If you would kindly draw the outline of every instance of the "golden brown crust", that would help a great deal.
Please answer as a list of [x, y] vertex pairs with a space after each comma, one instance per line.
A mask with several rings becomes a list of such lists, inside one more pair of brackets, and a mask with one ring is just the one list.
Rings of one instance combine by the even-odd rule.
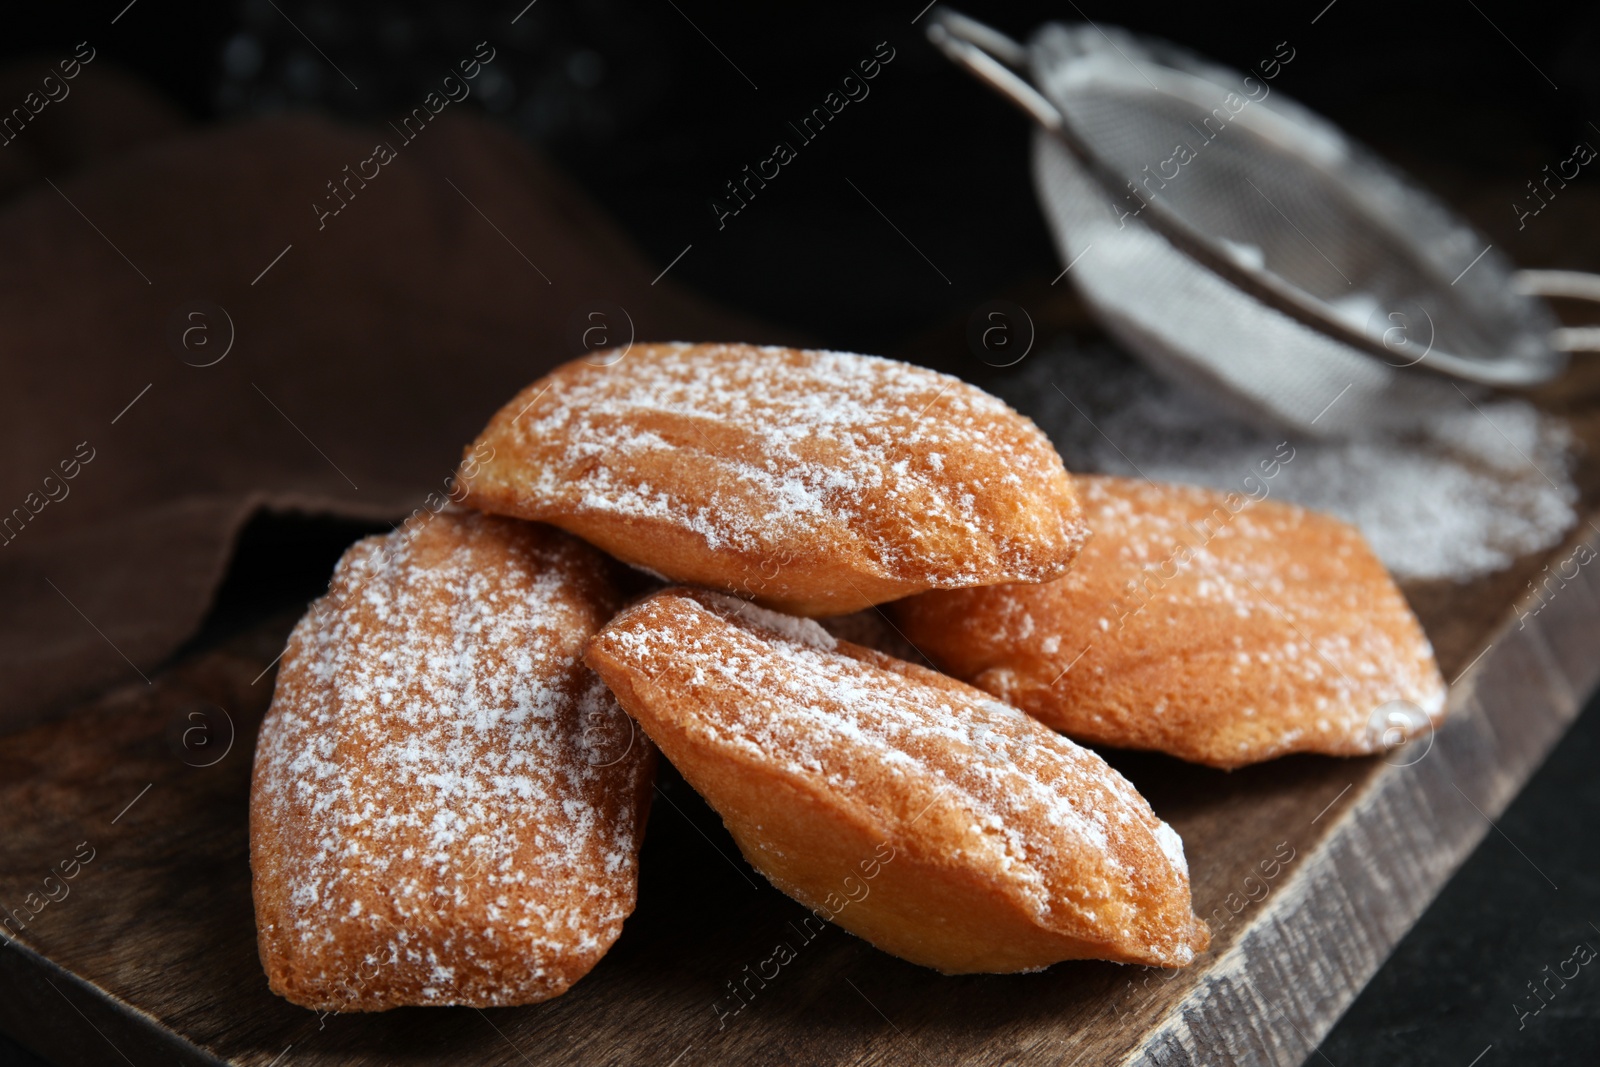
[[636, 899], [638, 851], [649, 799], [655, 751], [578, 657], [583, 644], [619, 605], [609, 560], [554, 528], [470, 513], [442, 512], [415, 529], [363, 540], [345, 553], [329, 588], [291, 635], [256, 750], [251, 801], [251, 863], [261, 959], [273, 991], [301, 1006], [334, 1011], [379, 1010], [409, 1004], [512, 1005], [555, 997], [590, 970], [615, 940]]
[[1429, 643], [1400, 592], [1355, 528], [1325, 515], [1233, 494], [1117, 478], [1079, 476], [1079, 486], [1094, 535], [1068, 575], [1051, 583], [929, 593], [889, 608], [905, 635], [945, 671], [971, 682], [1085, 742], [1166, 752], [1191, 761], [1229, 768], [1292, 752], [1354, 755], [1380, 751], [1406, 721], [1379, 711], [1391, 701], [1411, 701], [1411, 726], [1422, 729], [1443, 719], [1445, 691]]
[[1126, 780], [1096, 755], [967, 685], [859, 646], [836, 641], [813, 622], [771, 612], [730, 596], [679, 588], [665, 591], [625, 611], [590, 642], [585, 658], [694, 788], [720, 813], [746, 858], [784, 892], [888, 952], [948, 973], [1034, 970], [1063, 959], [1098, 958], [1168, 967], [1185, 965], [1209, 941], [1206, 927], [1193, 915], [1182, 844]]
[[856, 355], [743, 345], [638, 344], [615, 360], [574, 361], [532, 384], [498, 412], [468, 454], [461, 473], [475, 508], [557, 524], [626, 561], [669, 578], [736, 592], [774, 607], [806, 615], [840, 614], [927, 589], [1046, 579], [1064, 572], [1086, 536], [1070, 480], [1050, 443], [1031, 422], [991, 396], [954, 378], [899, 362]]

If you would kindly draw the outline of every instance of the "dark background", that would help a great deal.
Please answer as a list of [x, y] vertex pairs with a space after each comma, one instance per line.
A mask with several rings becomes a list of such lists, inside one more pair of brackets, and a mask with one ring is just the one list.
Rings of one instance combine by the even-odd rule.
[[[540, 0], [508, 26], [526, 0], [487, 5], [247, 0], [185, 7], [139, 0], [111, 27], [104, 19], [128, 1], [31, 9], [28, 31], [9, 21], [0, 50], [58, 58], [87, 35], [103, 57], [132, 69], [202, 120], [306, 107], [377, 123], [415, 105], [478, 40], [490, 39], [500, 53], [471, 99], [543, 147], [621, 222], [652, 259], [664, 266], [692, 243], [672, 277], [726, 303], [805, 331], [815, 342], [880, 352], [932, 322], [966, 311], [1021, 280], [1060, 271], [1034, 203], [1026, 163], [1027, 121], [934, 53], [910, 20], [926, 0], [889, 4], [811, 2], [716, 6], [701, 0]], [[1056, 2], [965, 5], [968, 12], [1019, 38], [1043, 20], [1085, 17], [1167, 37], [1238, 68], [1250, 67], [1286, 40], [1296, 55], [1274, 86], [1329, 116], [1436, 187], [1463, 173], [1505, 181], [1504, 230], [1515, 233], [1510, 203], [1544, 164], [1567, 157], [1575, 140], [1600, 135], [1600, 8], [1592, 2], [1459, 0], [1420, 4], [1351, 0], [1307, 3], [1147, 1], [1121, 4]], [[882, 40], [897, 50], [863, 102], [851, 105], [721, 232], [708, 203], [743, 167], [767, 156], [789, 121], [806, 112]], [[930, 267], [848, 183], [853, 182], [938, 268]], [[356, 90], [293, 28], [297, 26], [361, 89]], [[1522, 260], [1509, 233], [1500, 247]]]
[[[0, 33], [0, 58], [63, 57], [87, 34], [105, 64], [118, 63], [160, 89], [197, 121], [222, 121], [287, 109], [315, 108], [373, 123], [417, 104], [456, 59], [487, 37], [501, 53], [471, 100], [551, 154], [663, 267], [686, 248], [672, 278], [730, 306], [796, 330], [814, 343], [855, 351], [891, 351], [936, 324], [963, 319], [978, 304], [1060, 270], [1029, 186], [1026, 122], [932, 52], [911, 20], [923, 3], [713, 5], [700, 0], [540, 0], [508, 27], [525, 0], [491, 6], [250, 1], [188, 7], [138, 0], [107, 28], [125, 2], [33, 8]], [[1045, 19], [1089, 18], [1172, 39], [1234, 67], [1249, 67], [1287, 41], [1296, 57], [1274, 86], [1326, 114], [1452, 201], [1490, 202], [1504, 189], [1503, 218], [1479, 210], [1475, 219], [1515, 262], [1564, 267], [1518, 236], [1511, 204], [1543, 164], [1566, 157], [1577, 140], [1600, 144], [1600, 4], [1464, 0], [1412, 5], [1369, 0], [1299, 3], [967, 3], [964, 10], [1019, 38]], [[1593, 1063], [1600, 1048], [1600, 967], [1589, 966], [1521, 1029], [1512, 1003], [1583, 940], [1600, 949], [1600, 887], [1592, 827], [1600, 809], [1600, 714], [1591, 707], [1581, 722], [1311, 1059], [1336, 1065], [1376, 1062], [1440, 1064]], [[886, 40], [896, 52], [863, 101], [853, 104], [720, 231], [709, 201], [747, 164], [754, 165], [847, 71]], [[313, 543], [276, 564], [299, 572], [315, 595], [341, 545]], [[246, 546], [235, 575], [283, 554]], [[0, 1037], [0, 1062], [37, 1063]]]

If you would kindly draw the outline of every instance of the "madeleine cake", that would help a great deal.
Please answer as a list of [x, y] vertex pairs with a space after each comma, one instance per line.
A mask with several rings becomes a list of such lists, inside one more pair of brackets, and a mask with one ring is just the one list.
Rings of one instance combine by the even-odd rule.
[[887, 952], [948, 973], [1027, 971], [1065, 959], [1096, 958], [1166, 967], [1183, 966], [1208, 944], [1209, 932], [1193, 911], [1182, 842], [1126, 780], [1096, 755], [1004, 704], [951, 678], [830, 637], [814, 620], [785, 616], [727, 595], [676, 588], [657, 594], [625, 611], [591, 640], [585, 658], [687, 780], [721, 816], [747, 859], [785, 893]]
[[1088, 743], [1165, 752], [1198, 763], [1230, 768], [1293, 752], [1357, 755], [1376, 752], [1442, 721], [1446, 691], [1429, 643], [1403, 595], [1355, 528], [1330, 516], [1237, 494], [1110, 477], [1078, 478], [1093, 536], [1068, 575], [1050, 583], [928, 593], [896, 604], [889, 610], [908, 639], [942, 669], [1027, 711], [1048, 725]]
[[1048, 580], [1067, 569], [1086, 535], [1071, 482], [1051, 444], [1033, 423], [990, 395], [958, 379], [900, 362], [852, 354], [729, 344], [639, 344], [624, 352], [566, 364], [523, 390], [495, 415], [470, 451], [467, 504], [487, 511], [553, 523], [643, 569], [667, 578], [736, 593], [799, 615], [840, 614], [927, 589]]
[[341, 559], [327, 595], [315, 604], [291, 635], [257, 745], [251, 800], [250, 852], [260, 954], [272, 991], [304, 1007], [345, 1012], [411, 1005], [513, 1006], [557, 996], [592, 968], [616, 938], [636, 901], [638, 855], [652, 782], [654, 749], [579, 657], [584, 644], [619, 606], [610, 560], [558, 530], [509, 519], [445, 510], [416, 527], [358, 542]]

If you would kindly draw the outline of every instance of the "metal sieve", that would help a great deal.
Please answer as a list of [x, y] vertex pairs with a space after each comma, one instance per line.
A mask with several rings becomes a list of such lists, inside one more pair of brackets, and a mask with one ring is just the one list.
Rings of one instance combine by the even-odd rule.
[[1415, 420], [1419, 404], [1464, 403], [1480, 386], [1529, 387], [1561, 375], [1569, 352], [1600, 350], [1600, 329], [1562, 329], [1540, 295], [1600, 300], [1600, 276], [1564, 271], [1515, 271], [1480, 233], [1328, 122], [1288, 98], [1263, 74], [1246, 77], [1165, 42], [1094, 24], [1045, 24], [1025, 46], [963, 15], [940, 7], [931, 14], [927, 36], [947, 55], [1021, 107], [1039, 124], [1034, 153], [1035, 183], [1066, 271], [1106, 329], [1163, 374], [1218, 397], [1242, 413], [1269, 417], [1293, 429], [1329, 435]]

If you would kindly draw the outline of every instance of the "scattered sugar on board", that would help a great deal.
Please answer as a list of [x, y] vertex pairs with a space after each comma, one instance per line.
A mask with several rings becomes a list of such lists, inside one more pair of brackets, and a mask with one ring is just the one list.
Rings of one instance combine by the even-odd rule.
[[1287, 437], [1295, 455], [1268, 484], [1272, 497], [1333, 514], [1357, 525], [1389, 570], [1401, 579], [1469, 579], [1504, 569], [1520, 556], [1552, 546], [1576, 522], [1577, 491], [1570, 476], [1572, 437], [1564, 423], [1520, 399], [1492, 397], [1470, 402], [1448, 398], [1432, 410], [1418, 410], [1414, 432], [1375, 431], [1354, 439], [1311, 439], [1242, 419], [1207, 399], [1163, 379], [1108, 344], [1079, 345], [1058, 340], [991, 388], [1033, 419], [1052, 438], [1070, 470], [1112, 473], [1236, 490]]

